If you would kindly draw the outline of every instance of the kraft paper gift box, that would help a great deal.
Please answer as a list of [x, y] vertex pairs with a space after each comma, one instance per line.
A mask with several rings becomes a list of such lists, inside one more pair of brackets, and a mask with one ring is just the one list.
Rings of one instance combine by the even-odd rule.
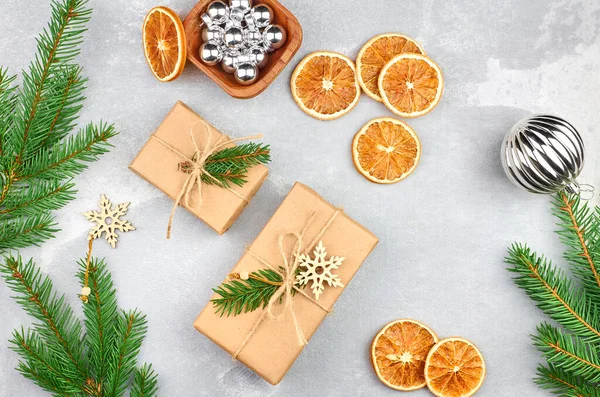
[[[196, 329], [272, 384], [279, 384], [305, 346], [299, 340], [293, 317], [295, 313], [298, 326], [307, 341], [312, 336], [343, 291], [342, 287], [333, 287], [326, 285], [316, 304], [306, 296], [314, 297], [309, 285], [302, 289], [307, 295], [296, 292], [291, 298], [293, 310], [286, 310], [274, 303], [274, 308], [282, 318], [275, 319], [265, 315], [265, 309], [261, 307], [255, 311], [227, 317], [217, 314], [212, 302], [208, 303], [194, 323]], [[329, 256], [345, 257], [342, 263], [336, 271], [345, 287], [378, 242], [378, 238], [365, 228], [319, 196], [315, 191], [300, 183], [296, 183], [279, 208], [227, 277], [265, 269], [264, 261], [273, 269], [283, 265], [283, 257], [279, 245], [279, 237], [286, 233], [306, 230], [302, 241], [309, 246], [302, 246], [300, 250], [312, 257], [317, 240], [322, 242]], [[292, 243], [284, 244], [286, 254], [293, 252], [296, 239], [292, 239]], [[216, 293], [212, 299], [220, 297]]]
[[[201, 148], [206, 142], [208, 133], [212, 143], [223, 137], [222, 133], [209, 124], [182, 102], [178, 101], [130, 165], [130, 169], [175, 200], [181, 192], [188, 175], [180, 169], [180, 165], [187, 160], [182, 155], [191, 158], [195, 151], [194, 145], [190, 137], [190, 127], [197, 145]], [[197, 188], [192, 189], [188, 205], [184, 199], [180, 200], [179, 205], [185, 208], [203, 221], [218, 233], [222, 234], [229, 229], [261, 186], [268, 174], [268, 168], [263, 165], [256, 165], [247, 172], [247, 182], [241, 187], [232, 184], [229, 188], [202, 183], [202, 199], [200, 203]]]

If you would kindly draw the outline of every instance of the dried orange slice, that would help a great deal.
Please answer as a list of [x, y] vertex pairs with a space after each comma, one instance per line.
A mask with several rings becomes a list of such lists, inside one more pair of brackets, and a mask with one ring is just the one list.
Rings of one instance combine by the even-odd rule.
[[378, 118], [370, 121], [355, 135], [352, 146], [353, 160], [357, 170], [372, 182], [384, 184], [396, 183], [405, 178], [413, 172], [420, 160], [421, 148], [420, 142], [414, 131], [406, 124], [401, 121], [391, 118]]
[[405, 53], [395, 57], [386, 64], [382, 70], [378, 82], [378, 87], [384, 103], [389, 109], [399, 116], [410, 118], [424, 115], [433, 109], [438, 103], [441, 97], [443, 89], [443, 79], [441, 70], [436, 63], [424, 55], [411, 53]]
[[383, 68], [391, 59], [400, 54], [405, 53], [411, 53], [426, 54], [421, 46], [415, 41], [409, 37], [398, 33], [388, 33], [379, 35], [369, 40], [362, 48], [357, 56], [356, 65], [359, 82], [366, 94], [377, 101], [382, 102], [378, 86], [378, 79]]
[[476, 346], [466, 339], [454, 337], [442, 340], [432, 348], [427, 357], [425, 365], [425, 377], [427, 382], [427, 386], [434, 395], [440, 397], [468, 397], [473, 395], [481, 386], [484, 380], [486, 372], [485, 362], [482, 355]]
[[405, 391], [415, 390], [424, 387], [426, 383], [424, 373], [425, 361], [429, 351], [436, 343], [438, 339], [435, 333], [426, 326], [414, 320], [406, 319], [400, 319], [385, 326], [375, 337], [372, 344], [371, 355], [372, 361], [376, 374], [382, 382], [393, 389]]
[[160, 6], [151, 9], [145, 17], [143, 28], [143, 42], [146, 59], [155, 77], [160, 81], [164, 82], [174, 80], [180, 75], [184, 68], [186, 60], [186, 41], [183, 24], [176, 13], [167, 7]]
[[332, 52], [315, 52], [307, 56], [298, 64], [291, 78], [291, 89], [294, 100], [304, 112], [320, 120], [331, 120], [336, 119], [346, 114], [357, 104], [360, 94], [360, 89], [356, 75], [354, 63], [344, 55]]

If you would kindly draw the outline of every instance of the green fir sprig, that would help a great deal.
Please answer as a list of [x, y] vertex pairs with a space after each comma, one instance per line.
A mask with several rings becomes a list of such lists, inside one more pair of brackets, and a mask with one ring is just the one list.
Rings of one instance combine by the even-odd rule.
[[82, 105], [87, 81], [82, 75], [82, 68], [74, 62], [80, 51], [80, 45], [92, 11], [86, 7], [87, 0], [56, 0], [51, 2], [51, 21], [37, 39], [37, 54], [23, 75], [21, 87], [15, 85], [16, 76], [10, 75], [6, 68], [0, 67], [0, 252], [39, 244], [52, 237], [58, 229], [51, 213], [73, 199], [75, 192], [71, 179], [86, 168], [86, 163], [94, 161], [110, 147], [108, 140], [117, 134], [114, 127], [106, 123], [90, 124], [73, 135]]
[[[242, 187], [247, 181], [247, 173], [251, 167], [261, 164], [266, 164], [270, 162], [270, 147], [261, 143], [256, 143], [252, 142], [247, 144], [238, 145], [223, 149], [209, 156], [204, 165], [204, 169], [210, 176], [203, 174], [202, 179], [203, 183], [217, 185], [221, 187], [230, 188], [232, 184]], [[187, 163], [183, 163], [181, 168], [184, 172], [190, 170], [191, 164]]]
[[[30, 329], [22, 328], [13, 332], [11, 347], [21, 358], [17, 370], [25, 377], [33, 381], [40, 387], [56, 396], [72, 396], [119, 397], [125, 395], [127, 388], [131, 386], [130, 397], [151, 397], [157, 394], [157, 376], [148, 364], [137, 368], [137, 359], [147, 328], [145, 316], [136, 311], [123, 311], [118, 308], [116, 294], [111, 275], [104, 261], [92, 258], [89, 268], [89, 285], [92, 292], [83, 306], [84, 322], [77, 319], [72, 308], [66, 303], [66, 296], [57, 294], [49, 277], [43, 275], [33, 261], [23, 262], [21, 258], [10, 256], [0, 267], [0, 271], [10, 289], [16, 293], [15, 299], [35, 321]], [[86, 261], [79, 261], [79, 279], [83, 287], [86, 268]]]
[[221, 297], [211, 300], [215, 309], [215, 312], [221, 316], [234, 316], [244, 313], [251, 312], [260, 308], [265, 308], [275, 293], [283, 284], [281, 275], [271, 269], [262, 269], [248, 274], [248, 279], [242, 280], [239, 274], [235, 273], [230, 275], [228, 280], [212, 290]]
[[573, 277], [569, 277], [565, 272], [553, 266], [551, 262], [544, 257], [537, 254], [524, 244], [514, 243], [506, 260], [510, 266], [509, 270], [515, 273], [515, 283], [527, 293], [544, 313], [562, 327], [558, 327], [545, 323], [540, 325], [534, 338], [534, 344], [546, 359], [546, 364], [539, 366], [536, 382], [540, 387], [550, 390], [558, 395], [573, 397], [600, 397], [600, 206], [592, 209], [577, 196], [562, 192], [553, 197], [553, 213], [558, 219], [558, 233], [566, 248], [564, 258], [570, 266]]

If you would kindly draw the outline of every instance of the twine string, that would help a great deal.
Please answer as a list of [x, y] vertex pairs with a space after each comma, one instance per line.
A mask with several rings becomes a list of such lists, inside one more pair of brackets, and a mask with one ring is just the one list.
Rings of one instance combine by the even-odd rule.
[[[282, 277], [282, 286], [278, 288], [269, 301], [265, 309], [249, 331], [232, 357], [236, 359], [252, 337], [256, 332], [265, 319], [277, 320], [289, 312], [292, 318], [295, 332], [300, 346], [304, 346], [308, 343], [298, 321], [296, 313], [293, 306], [293, 293], [298, 292], [329, 315], [330, 310], [314, 299], [296, 286], [296, 272], [300, 264], [300, 258], [301, 254], [308, 252], [323, 235], [342, 211], [338, 207], [325, 224], [315, 236], [310, 244], [303, 248], [303, 239], [306, 231], [314, 219], [315, 213], [312, 214], [302, 230], [299, 232], [288, 232], [279, 235], [278, 240], [279, 251], [282, 257], [282, 265], [278, 268], [248, 249], [247, 252], [264, 266], [274, 271]], [[294, 238], [295, 242], [289, 259], [284, 244], [285, 240], [290, 237]], [[281, 311], [277, 315], [274, 309], [276, 306], [281, 307]]]
[[[250, 140], [262, 138], [261, 134], [233, 139], [230, 139], [223, 135], [218, 140], [213, 143], [213, 129], [203, 120], [198, 120], [191, 124], [188, 131], [189, 137], [194, 149], [194, 155], [190, 158], [177, 149], [154, 134], [151, 137], [175, 154], [186, 160], [188, 174], [174, 202], [169, 218], [167, 229], [167, 238], [170, 238], [172, 225], [176, 210], [183, 198], [185, 205], [190, 207], [190, 196], [196, 186], [198, 195], [196, 206], [200, 207], [204, 201], [203, 192], [204, 176], [210, 179], [220, 186], [225, 188], [243, 200], [248, 200], [245, 196], [230, 188], [222, 185], [222, 183], [205, 169], [205, 164], [209, 157], [226, 146], [233, 143], [244, 140]], [[203, 126], [205, 134], [205, 141], [201, 149], [199, 146], [194, 135], [194, 127], [199, 124]]]
[[[84, 276], [84, 286], [82, 290], [82, 292], [86, 291], [89, 286], [89, 271], [90, 267], [93, 244], [94, 237], [93, 239], [92, 235], [88, 236], [88, 251], [86, 257], [86, 268]], [[85, 303], [87, 303], [89, 298], [87, 294], [82, 293], [79, 298]]]

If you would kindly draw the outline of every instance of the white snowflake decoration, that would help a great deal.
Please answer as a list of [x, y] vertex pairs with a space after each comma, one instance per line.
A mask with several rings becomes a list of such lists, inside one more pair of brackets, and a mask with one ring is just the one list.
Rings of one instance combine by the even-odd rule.
[[332, 287], [345, 287], [338, 275], [331, 272], [339, 267], [345, 258], [344, 257], [332, 256], [326, 259], [327, 253], [322, 241], [320, 241], [313, 252], [314, 259], [305, 254], [301, 254], [298, 259], [299, 261], [299, 267], [306, 269], [296, 276], [297, 284], [301, 286], [312, 282], [311, 288], [316, 300], [318, 300], [325, 287], [324, 284], [325, 283]]
[[112, 208], [113, 207], [109, 199], [107, 199], [105, 195], [102, 195], [100, 202], [100, 212], [94, 211], [85, 212], [83, 215], [90, 221], [97, 223], [90, 232], [89, 238], [94, 239], [101, 237], [104, 232], [105, 234], [105, 238], [112, 247], [115, 248], [118, 236], [116, 231], [127, 232], [135, 229], [129, 221], [119, 219], [127, 213], [129, 202], [119, 204]]

